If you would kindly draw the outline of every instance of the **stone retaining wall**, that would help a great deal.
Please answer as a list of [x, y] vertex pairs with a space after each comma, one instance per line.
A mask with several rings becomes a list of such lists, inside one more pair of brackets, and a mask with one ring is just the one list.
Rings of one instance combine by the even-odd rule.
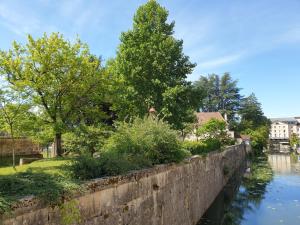
[[61, 224], [69, 218], [75, 218], [80, 215], [80, 224], [89, 225], [182, 225], [196, 225], [202, 216], [217, 196], [235, 170], [240, 167], [241, 163], [245, 160], [246, 154], [245, 145], [231, 146], [225, 151], [212, 153], [204, 157], [194, 157], [180, 164], [160, 165], [148, 170], [143, 170], [124, 176], [113, 177], [91, 181], [87, 185], [88, 192], [75, 198], [71, 201], [65, 203], [64, 207], [44, 207], [37, 201], [33, 199], [24, 201], [15, 210], [13, 216], [2, 218], [3, 225], [32, 225], [39, 224], [56, 225]]

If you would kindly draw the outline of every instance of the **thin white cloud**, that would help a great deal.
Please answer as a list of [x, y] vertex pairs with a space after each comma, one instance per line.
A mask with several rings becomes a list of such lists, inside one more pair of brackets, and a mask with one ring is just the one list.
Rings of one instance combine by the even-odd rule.
[[0, 5], [0, 13], [1, 21], [0, 23], [14, 33], [21, 36], [25, 36], [25, 34], [32, 33], [40, 28], [41, 25], [37, 19], [25, 13], [26, 10], [22, 11], [21, 9], [22, 13], [20, 13], [20, 7], [17, 12], [15, 8], [11, 8], [8, 6], [4, 4]]
[[[268, 1], [263, 0], [258, 2], [251, 1], [246, 3], [228, 4], [219, 4], [223, 6], [213, 8], [209, 5], [199, 8], [199, 2], [195, 1], [182, 11], [180, 16], [176, 19], [176, 36], [184, 40], [185, 53], [190, 56], [192, 61], [197, 63], [198, 65], [194, 73], [200, 73], [223, 69], [230, 70], [232, 64], [264, 52], [271, 51], [286, 44], [295, 43], [300, 42], [300, 17], [296, 10], [291, 12], [289, 9], [290, 5], [285, 2], [278, 2], [278, 4], [270, 5]], [[290, 2], [296, 7], [300, 5], [296, 1]], [[288, 18], [285, 13], [289, 13]]]
[[244, 54], [242, 53], [235, 53], [237, 54], [233, 54], [227, 55], [202, 62], [199, 62], [198, 66], [202, 69], [209, 69], [218, 67], [231, 63], [233, 63], [239, 60], [243, 57]]

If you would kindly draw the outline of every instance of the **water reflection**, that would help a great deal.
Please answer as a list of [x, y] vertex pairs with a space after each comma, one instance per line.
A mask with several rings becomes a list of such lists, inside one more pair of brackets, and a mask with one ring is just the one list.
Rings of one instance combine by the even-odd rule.
[[296, 173], [300, 171], [300, 156], [293, 154], [272, 154], [268, 155], [268, 161], [274, 172], [278, 174], [287, 174]]
[[290, 155], [282, 154], [272, 154], [268, 155], [268, 162], [270, 163], [270, 167], [271, 165], [273, 171], [277, 173], [290, 173], [292, 170], [291, 162], [291, 158]]
[[229, 182], [224, 189], [219, 195], [211, 207], [210, 207], [202, 218], [198, 225], [240, 225], [245, 218], [245, 213], [253, 211], [258, 207], [263, 199], [266, 192], [266, 187], [272, 180], [273, 175], [272, 170], [270, 166], [266, 157], [262, 157], [251, 161], [251, 170], [243, 176], [242, 175], [244, 171], [243, 168], [236, 173]]

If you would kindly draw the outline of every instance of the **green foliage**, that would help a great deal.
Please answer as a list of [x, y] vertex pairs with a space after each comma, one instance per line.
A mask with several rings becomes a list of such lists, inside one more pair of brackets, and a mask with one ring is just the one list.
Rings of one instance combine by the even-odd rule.
[[81, 216], [79, 208], [79, 204], [78, 201], [74, 200], [71, 201], [63, 203], [60, 208], [61, 220], [61, 224], [64, 225], [80, 224], [81, 220]]
[[229, 73], [225, 73], [221, 76], [214, 74], [212, 74], [206, 77], [201, 75], [200, 79], [193, 84], [194, 88], [200, 90], [204, 91], [204, 98], [202, 102], [201, 110], [205, 112], [219, 112], [224, 115], [227, 114], [229, 123], [235, 122], [235, 117], [240, 105], [241, 96], [240, 93], [240, 88], [237, 87], [237, 81], [232, 79]]
[[206, 139], [208, 140], [200, 141], [184, 141], [182, 144], [184, 150], [188, 151], [193, 155], [199, 155], [206, 154], [210, 152], [220, 150], [221, 146], [221, 142], [216, 139]]
[[121, 34], [121, 43], [118, 49], [116, 59], [108, 63], [108, 71], [112, 74], [114, 82], [113, 89], [115, 98], [113, 105], [117, 111], [120, 119], [139, 117], [144, 117], [150, 108], [154, 107], [158, 113], [158, 116], [169, 122], [175, 129], [182, 129], [182, 122], [187, 122], [191, 120], [191, 115], [195, 109], [193, 99], [194, 93], [190, 83], [186, 81], [187, 75], [191, 73], [195, 65], [189, 61], [189, 58], [183, 54], [183, 42], [174, 38], [173, 34], [174, 22], [168, 23], [168, 13], [166, 9], [162, 7], [154, 0], [150, 0], [139, 8], [134, 16], [132, 29]]
[[34, 115], [30, 111], [30, 105], [23, 100], [21, 95], [11, 90], [0, 90], [0, 129], [8, 134], [12, 137], [18, 137], [22, 136], [31, 128], [32, 120]]
[[148, 118], [141, 119], [137, 118], [131, 123], [118, 123], [117, 130], [107, 141], [100, 153], [100, 158], [93, 159], [93, 158], [86, 156], [81, 156], [74, 162], [73, 167], [74, 175], [81, 179], [93, 178], [102, 176], [123, 174], [129, 171], [150, 167], [156, 164], [175, 162], [179, 162], [187, 156], [188, 156], [188, 152], [181, 149], [181, 145], [177, 137], [176, 131], [172, 130], [169, 125], [159, 120]]
[[96, 92], [99, 97], [104, 89], [103, 81], [104, 83], [103, 73], [98, 59], [89, 53], [88, 47], [79, 40], [73, 44], [63, 38], [63, 36], [57, 33], [53, 33], [48, 37], [45, 33], [43, 37], [36, 39], [29, 35], [27, 45], [22, 45], [14, 42], [12, 48], [8, 51], [0, 51], [0, 74], [5, 75], [7, 80], [12, 86], [12, 88], [20, 93], [26, 93], [31, 103], [39, 112], [45, 116], [45, 122], [51, 125], [56, 135], [57, 143], [56, 147], [59, 155], [62, 154], [60, 143], [61, 135], [74, 120], [78, 120], [78, 116], [82, 115], [82, 111]]
[[264, 115], [261, 105], [258, 101], [255, 95], [252, 93], [251, 95], [243, 99], [241, 103], [241, 107], [239, 113], [241, 120], [240, 124], [238, 126], [238, 130], [243, 134], [250, 135], [251, 139], [251, 145], [255, 152], [257, 154], [261, 153], [262, 149], [267, 147], [269, 136], [270, 122]]
[[251, 95], [245, 98], [241, 101], [241, 107], [239, 111], [239, 115], [241, 116], [241, 121], [239, 126], [239, 130], [253, 129], [254, 130], [259, 127], [270, 123], [266, 117], [265, 117], [261, 106], [253, 92]]
[[138, 119], [140, 118], [135, 119], [133, 123], [121, 123], [119, 124], [116, 132], [110, 137], [106, 143], [103, 148], [104, 152], [113, 152], [121, 154], [123, 153], [131, 155], [136, 155], [142, 154], [145, 159], [149, 160], [153, 164], [165, 163], [174, 162], [178, 162], [185, 157], [185, 152], [180, 150], [180, 144], [178, 140], [176, 131], [172, 130], [169, 125], [161, 120], [154, 119], [150, 118]]
[[82, 124], [81, 125], [72, 130], [72, 132], [65, 133], [63, 136], [63, 145], [64, 149], [68, 152], [73, 152], [82, 154], [87, 153], [91, 154], [92, 155], [98, 150], [100, 150], [103, 145], [105, 141], [108, 137], [110, 133], [109, 132], [109, 128], [105, 126], [89, 126]]
[[31, 128], [32, 122], [32, 118], [34, 118], [33, 113], [30, 112], [30, 105], [24, 102], [21, 96], [15, 92], [11, 90], [0, 90], [0, 130], [5, 132], [7, 134], [12, 138], [12, 164], [15, 168], [15, 138], [22, 136], [26, 133], [26, 130]]
[[98, 159], [99, 158], [93, 158], [92, 156], [83, 154], [73, 160], [70, 169], [72, 176], [73, 177], [84, 180], [85, 179], [91, 179], [105, 175], [104, 172], [102, 162], [103, 164], [103, 161]]
[[243, 132], [245, 134], [250, 135], [251, 139], [251, 146], [254, 151], [255, 149], [255, 153], [259, 154], [263, 148], [266, 148], [268, 143], [269, 133], [269, 126], [265, 125], [266, 126], [261, 126], [254, 130], [248, 129]]
[[300, 141], [298, 135], [294, 133], [292, 133], [289, 142], [290, 140], [290, 145], [293, 147], [298, 146]]
[[226, 129], [227, 126], [225, 121], [223, 121], [216, 119], [212, 119], [197, 129], [196, 134], [203, 139], [214, 139], [219, 140], [222, 145], [226, 145], [231, 143], [231, 140]]
[[[250, 176], [246, 177], [245, 178], [243, 184], [248, 190], [253, 190], [257, 189], [257, 184], [265, 186], [272, 181], [273, 177], [273, 172], [271, 167], [267, 160], [267, 157], [264, 155], [261, 156], [252, 158], [251, 163], [251, 171]], [[261, 193], [256, 193], [259, 194]]]
[[80, 190], [79, 182], [70, 178], [66, 169], [68, 167], [66, 160], [60, 160], [43, 160], [35, 162], [31, 164], [20, 167], [16, 167], [16, 170], [9, 168], [0, 168], [0, 214], [9, 211], [10, 207], [14, 202], [23, 197], [33, 195], [39, 198], [43, 201], [51, 205], [60, 204], [62, 194], [66, 197], [76, 191]]

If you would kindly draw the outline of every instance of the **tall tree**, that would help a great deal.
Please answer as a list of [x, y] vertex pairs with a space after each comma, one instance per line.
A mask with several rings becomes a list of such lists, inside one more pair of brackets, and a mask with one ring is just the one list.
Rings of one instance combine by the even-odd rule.
[[239, 111], [239, 114], [241, 118], [240, 128], [241, 130], [250, 129], [255, 129], [263, 125], [265, 125], [269, 123], [268, 119], [265, 117], [260, 103], [254, 93], [252, 93], [252, 94], [245, 98], [241, 101], [241, 107]]
[[201, 111], [208, 112], [213, 112], [217, 111], [221, 112], [223, 116], [226, 114], [230, 123], [235, 122], [235, 117], [238, 111], [240, 104], [241, 97], [240, 92], [240, 88], [237, 87], [237, 80], [233, 80], [229, 73], [225, 73], [221, 76], [214, 74], [209, 75], [206, 77], [201, 75], [200, 79], [193, 84], [194, 88], [198, 89], [203, 91], [205, 96], [203, 100], [202, 106], [200, 108]]
[[118, 111], [120, 119], [135, 116], [143, 117], [151, 107], [155, 107], [159, 117], [163, 118], [169, 122], [176, 128], [180, 128], [185, 120], [190, 120], [187, 115], [192, 115], [193, 110], [191, 96], [191, 84], [185, 80], [187, 75], [191, 73], [195, 65], [189, 61], [189, 57], [183, 54], [183, 41], [175, 39], [173, 35], [174, 22], [168, 23], [168, 11], [157, 3], [155, 0], [150, 0], [139, 8], [133, 18], [133, 29], [121, 34], [121, 43], [118, 49], [116, 59], [111, 63], [109, 71], [114, 75], [114, 79], [117, 85], [115, 92], [118, 93], [117, 98], [114, 103], [114, 108]]
[[89, 101], [90, 95], [101, 89], [103, 80], [100, 62], [97, 58], [91, 55], [86, 44], [83, 44], [79, 39], [72, 43], [66, 40], [58, 33], [53, 33], [49, 36], [45, 35], [35, 40], [29, 34], [27, 45], [21, 45], [14, 42], [12, 48], [8, 51], [2, 51], [0, 54], [0, 73], [5, 75], [8, 82], [12, 84], [14, 88], [21, 92], [27, 92], [33, 105], [46, 116], [45, 122], [52, 125], [55, 135], [55, 148], [58, 156], [62, 155], [61, 137], [66, 128], [80, 111]]
[[255, 152], [255, 153], [259, 154], [263, 148], [267, 147], [268, 139], [269, 139], [270, 121], [264, 115], [261, 105], [253, 92], [251, 95], [243, 99], [241, 103], [241, 107], [239, 111], [239, 116], [240, 114], [241, 119], [240, 123], [238, 127], [240, 132], [251, 136], [251, 145]]

